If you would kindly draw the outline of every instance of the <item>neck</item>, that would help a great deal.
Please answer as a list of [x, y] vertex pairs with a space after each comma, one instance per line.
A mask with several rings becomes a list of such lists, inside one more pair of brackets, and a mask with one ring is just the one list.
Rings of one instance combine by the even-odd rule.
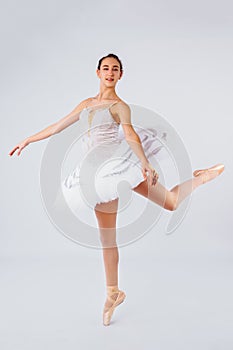
[[118, 97], [115, 91], [115, 88], [114, 87], [110, 88], [105, 88], [107, 87], [100, 86], [100, 90], [97, 96], [96, 97], [96, 98], [98, 101], [109, 100], [117, 99]]

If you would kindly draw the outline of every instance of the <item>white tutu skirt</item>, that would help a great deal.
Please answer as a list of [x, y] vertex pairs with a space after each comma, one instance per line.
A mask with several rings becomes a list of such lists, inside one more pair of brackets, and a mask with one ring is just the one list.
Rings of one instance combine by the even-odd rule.
[[115, 158], [117, 159], [112, 159], [103, 164], [98, 169], [90, 164], [85, 164], [85, 172], [83, 171], [82, 166], [77, 167], [72, 174], [69, 175], [62, 184], [62, 188], [63, 194], [68, 204], [75, 213], [79, 209], [87, 205], [93, 209], [97, 203], [109, 202], [119, 197], [118, 188], [119, 184], [123, 181], [125, 181], [129, 184], [130, 188], [134, 188], [140, 183], [145, 180], [142, 174], [141, 168], [135, 163], [128, 161], [129, 165], [128, 170], [120, 172], [115, 171], [123, 160], [122, 158]]
[[[81, 212], [83, 213], [87, 210], [93, 210], [97, 204], [111, 201], [119, 197], [119, 185], [124, 181], [130, 189], [134, 188], [145, 180], [142, 172], [141, 163], [124, 138], [123, 134], [119, 135], [119, 145], [115, 145], [115, 149], [110, 149], [110, 147], [97, 147], [84, 157], [75, 167], [71, 173], [66, 176], [61, 185], [63, 195], [67, 204], [74, 214], [79, 217]], [[150, 161], [160, 153], [163, 147], [163, 143], [158, 139], [156, 130], [152, 128], [143, 129], [135, 127], [135, 130], [139, 136], [147, 159]], [[162, 138], [166, 137], [163, 134]]]

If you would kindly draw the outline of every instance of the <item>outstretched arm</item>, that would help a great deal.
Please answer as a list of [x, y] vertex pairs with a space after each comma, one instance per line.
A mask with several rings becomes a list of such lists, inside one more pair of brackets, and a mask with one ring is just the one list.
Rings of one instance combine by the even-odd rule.
[[124, 104], [120, 103], [118, 105], [118, 110], [117, 112], [121, 122], [122, 128], [124, 132], [125, 138], [128, 143], [133, 151], [134, 152], [141, 162], [142, 168], [142, 172], [145, 179], [146, 179], [147, 173], [149, 173], [150, 184], [155, 185], [157, 181], [158, 177], [158, 174], [148, 160], [144, 152], [140, 138], [134, 129], [131, 123], [131, 113], [130, 108], [127, 104], [123, 103]]
[[18, 152], [17, 155], [19, 156], [22, 150], [31, 143], [34, 142], [47, 138], [51, 136], [60, 132], [75, 122], [79, 120], [79, 116], [81, 111], [85, 108], [87, 103], [89, 100], [89, 98], [80, 103], [66, 116], [53, 124], [50, 125], [41, 131], [31, 136], [30, 136], [17, 144], [9, 153], [11, 157], [18, 148]]

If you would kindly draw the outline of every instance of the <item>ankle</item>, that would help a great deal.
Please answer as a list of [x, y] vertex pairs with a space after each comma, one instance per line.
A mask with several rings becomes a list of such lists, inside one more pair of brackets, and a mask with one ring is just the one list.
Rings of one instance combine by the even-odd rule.
[[199, 186], [203, 184], [204, 184], [204, 178], [203, 174], [199, 174], [199, 175], [195, 177], [191, 180], [193, 180], [194, 189]]
[[118, 285], [108, 285], [106, 286], [107, 292], [108, 293], [113, 293], [119, 291]]

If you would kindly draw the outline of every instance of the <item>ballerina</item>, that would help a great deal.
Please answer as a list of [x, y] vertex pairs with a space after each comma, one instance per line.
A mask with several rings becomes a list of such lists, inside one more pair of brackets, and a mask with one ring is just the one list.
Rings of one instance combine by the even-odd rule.
[[[212, 180], [222, 173], [224, 169], [224, 165], [220, 163], [208, 168], [195, 170], [192, 178], [168, 190], [158, 181], [159, 175], [150, 162], [150, 157], [144, 152], [143, 143], [132, 125], [129, 105], [118, 96], [115, 90], [117, 84], [123, 74], [122, 62], [117, 55], [111, 53], [99, 60], [96, 72], [100, 82], [99, 93], [82, 101], [66, 116], [39, 132], [21, 141], [9, 152], [10, 157], [18, 150], [17, 155], [19, 156], [24, 148], [34, 142], [53, 136], [78, 121], [84, 121], [88, 129], [84, 139], [88, 150], [93, 150], [88, 159], [88, 164], [101, 162], [107, 159], [113, 148], [117, 149], [118, 139], [118, 128], [121, 124], [126, 140], [131, 150], [135, 153], [141, 164], [140, 175], [134, 167], [135, 178], [131, 173], [128, 179], [131, 185], [131, 189], [140, 195], [152, 201], [167, 210], [172, 211], [176, 210], [182, 201], [194, 191], [199, 186]], [[109, 193], [109, 187], [102, 183], [103, 196], [101, 201], [95, 196], [93, 200], [95, 214], [97, 219], [103, 251], [103, 256], [105, 271], [107, 296], [103, 311], [103, 325], [109, 326], [115, 308], [125, 300], [126, 296], [125, 292], [118, 287], [118, 274], [119, 254], [116, 242], [116, 221], [119, 199], [115, 193]], [[81, 200], [74, 191], [74, 173], [66, 178], [63, 184], [64, 194], [68, 201]], [[109, 181], [115, 181], [118, 175], [113, 175]], [[97, 120], [100, 122], [93, 127], [93, 123]], [[126, 175], [129, 170], [125, 169]]]

